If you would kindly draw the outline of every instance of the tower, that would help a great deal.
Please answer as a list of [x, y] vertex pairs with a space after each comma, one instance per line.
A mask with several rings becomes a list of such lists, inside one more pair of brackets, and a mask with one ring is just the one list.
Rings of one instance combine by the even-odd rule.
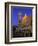
[[22, 12], [18, 13], [18, 27], [20, 31], [21, 25], [21, 18], [22, 20], [21, 16], [22, 18], [22, 13], [20, 13]]

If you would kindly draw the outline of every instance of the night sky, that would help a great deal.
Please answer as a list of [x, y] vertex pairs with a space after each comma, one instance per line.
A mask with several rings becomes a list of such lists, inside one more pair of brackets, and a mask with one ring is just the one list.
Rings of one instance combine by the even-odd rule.
[[22, 16], [25, 16], [25, 14], [28, 16], [32, 16], [32, 9], [34, 8], [30, 7], [24, 7], [12, 6], [11, 9], [11, 24], [14, 25], [18, 26], [18, 13], [22, 13]]

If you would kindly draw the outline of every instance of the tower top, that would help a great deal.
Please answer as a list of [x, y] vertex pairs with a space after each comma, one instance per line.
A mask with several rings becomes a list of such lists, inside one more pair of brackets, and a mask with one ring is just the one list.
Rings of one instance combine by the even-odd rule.
[[20, 13], [19, 11], [18, 15], [22, 15], [21, 11]]

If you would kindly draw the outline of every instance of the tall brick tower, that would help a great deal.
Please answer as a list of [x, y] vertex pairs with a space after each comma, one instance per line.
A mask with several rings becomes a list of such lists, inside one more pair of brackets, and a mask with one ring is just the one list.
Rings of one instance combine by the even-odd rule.
[[20, 13], [22, 12], [18, 13], [18, 24], [19, 30], [21, 27], [21, 18], [22, 20], [21, 16], [22, 18], [22, 13]]

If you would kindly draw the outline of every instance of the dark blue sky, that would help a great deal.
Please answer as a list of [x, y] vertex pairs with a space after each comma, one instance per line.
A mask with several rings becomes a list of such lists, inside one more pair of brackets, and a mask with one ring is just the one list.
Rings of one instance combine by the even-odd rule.
[[11, 24], [14, 25], [18, 25], [18, 13], [21, 12], [22, 14], [23, 17], [26, 13], [27, 16], [32, 16], [32, 9], [34, 8], [30, 7], [24, 7], [12, 6], [11, 9]]

